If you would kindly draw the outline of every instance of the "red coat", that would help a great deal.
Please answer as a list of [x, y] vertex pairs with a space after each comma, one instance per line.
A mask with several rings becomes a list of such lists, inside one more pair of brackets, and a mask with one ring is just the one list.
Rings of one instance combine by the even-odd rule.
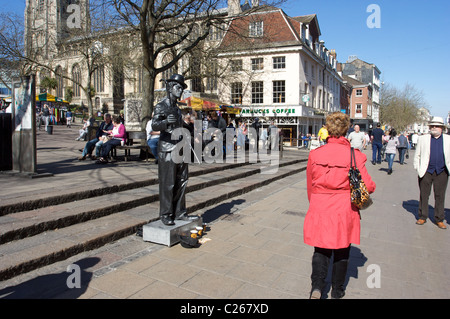
[[[350, 166], [350, 142], [344, 137], [336, 138], [330, 137], [327, 144], [310, 152], [307, 167], [307, 185], [309, 208], [305, 218], [303, 231], [305, 243], [312, 246], [330, 249], [336, 249], [348, 247], [351, 243], [359, 245], [360, 241], [360, 220], [358, 208], [351, 204], [348, 173]], [[374, 192], [376, 187], [365, 166], [367, 159], [363, 153], [355, 148], [355, 155], [358, 169], [370, 193]]]

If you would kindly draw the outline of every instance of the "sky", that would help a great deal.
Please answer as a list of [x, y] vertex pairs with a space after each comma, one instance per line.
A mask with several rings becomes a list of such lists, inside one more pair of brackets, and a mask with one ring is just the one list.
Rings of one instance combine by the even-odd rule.
[[[445, 120], [450, 109], [450, 1], [446, 0], [341, 0], [289, 0], [284, 4], [280, 6], [286, 14], [292, 17], [311, 14], [317, 14], [321, 35], [321, 40], [325, 40], [325, 46], [329, 49], [336, 49], [338, 62], [346, 62], [349, 56], [356, 55], [359, 59], [376, 65], [381, 72], [381, 81], [402, 90], [408, 84], [413, 86], [417, 91], [422, 92], [432, 116], [441, 116]], [[375, 12], [367, 9], [372, 3], [379, 6], [380, 28], [368, 28], [367, 19], [371, 21]]]
[[[327, 48], [336, 50], [338, 62], [346, 62], [349, 56], [355, 56], [364, 61], [375, 64], [381, 72], [381, 81], [402, 90], [407, 84], [412, 86], [418, 91], [422, 93], [432, 115], [446, 118], [450, 108], [450, 1], [446, 0], [310, 0], [288, 0], [280, 6], [290, 17], [312, 14], [317, 14], [321, 35]], [[0, 10], [4, 12], [15, 12], [22, 15], [25, 8], [25, 0], [0, 0]], [[368, 18], [373, 23], [376, 12], [367, 8], [373, 4], [377, 5], [379, 9], [379, 27], [370, 28], [367, 23]]]

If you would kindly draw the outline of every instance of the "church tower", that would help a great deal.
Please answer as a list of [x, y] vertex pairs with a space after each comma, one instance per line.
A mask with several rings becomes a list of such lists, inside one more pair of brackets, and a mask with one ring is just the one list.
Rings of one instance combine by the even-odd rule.
[[27, 54], [37, 55], [41, 58], [46, 60], [51, 59], [57, 54], [58, 45], [69, 38], [80, 34], [80, 32], [86, 33], [90, 30], [89, 7], [89, 0], [26, 0], [25, 17], [25, 46]]

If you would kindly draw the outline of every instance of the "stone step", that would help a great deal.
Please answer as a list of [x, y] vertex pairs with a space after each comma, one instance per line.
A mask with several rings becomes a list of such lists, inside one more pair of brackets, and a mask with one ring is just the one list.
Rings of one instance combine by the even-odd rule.
[[[42, 232], [61, 228], [85, 221], [102, 217], [111, 214], [150, 203], [158, 200], [158, 184], [138, 188], [124, 187], [125, 190], [119, 191], [120, 187], [115, 188], [109, 193], [75, 201], [41, 208], [13, 213], [4, 216], [0, 216], [0, 245], [13, 240], [18, 240], [26, 237], [33, 236]], [[260, 173], [261, 164], [255, 164], [243, 166], [233, 167], [210, 174], [208, 170], [204, 170], [208, 173], [198, 174], [193, 174], [188, 183], [187, 192], [190, 192], [236, 179], [242, 179], [254, 174]], [[297, 161], [289, 161], [282, 164], [289, 165], [297, 163]]]
[[[136, 181], [128, 183], [124, 182], [110, 181], [106, 180], [101, 183], [91, 183], [87, 182], [88, 188], [86, 185], [59, 189], [52, 188], [50, 183], [48, 189], [41, 189], [30, 193], [29, 191], [17, 192], [8, 196], [3, 196], [0, 205], [0, 216], [2, 216], [18, 212], [32, 210], [59, 204], [64, 203], [72, 202], [125, 190], [134, 189], [156, 184], [158, 183], [157, 172], [157, 166], [153, 166], [149, 171], [149, 176], [143, 176]], [[189, 165], [189, 177], [197, 176], [219, 171], [227, 170], [239, 167], [250, 165], [248, 161], [244, 163], [221, 163], [194, 165]]]
[[[144, 224], [159, 219], [159, 201], [155, 200], [149, 203], [126, 209], [101, 217], [77, 223], [61, 228], [41, 232], [33, 236], [8, 242], [0, 246], [0, 280], [5, 280], [55, 262], [61, 261], [85, 251], [97, 248], [121, 238], [136, 233]], [[245, 175], [245, 171], [250, 171], [243, 168], [231, 170], [230, 176], [222, 176], [217, 179], [213, 176], [222, 174], [208, 174], [198, 177], [208, 181], [203, 183], [207, 186], [189, 190], [186, 196], [188, 212], [192, 213], [203, 208], [215, 205], [224, 200], [238, 196], [280, 179], [300, 172], [306, 169], [306, 161], [284, 162], [278, 169], [277, 174], [255, 174]], [[140, 189], [135, 189], [137, 199], [146, 190]], [[234, 178], [243, 174], [246, 178]], [[260, 165], [255, 169], [261, 173]]]

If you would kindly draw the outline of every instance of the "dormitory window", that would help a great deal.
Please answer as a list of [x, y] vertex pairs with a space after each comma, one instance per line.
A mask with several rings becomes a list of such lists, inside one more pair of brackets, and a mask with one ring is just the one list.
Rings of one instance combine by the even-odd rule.
[[254, 21], [256, 22], [251, 22], [249, 25], [249, 36], [252, 37], [262, 37], [263, 35], [263, 21]]
[[285, 103], [285, 81], [273, 81], [273, 103]]
[[253, 58], [252, 60], [251, 58], [251, 62], [252, 70], [254, 71], [263, 70], [264, 68], [264, 63], [263, 58]]
[[273, 69], [277, 70], [278, 69], [285, 69], [286, 67], [286, 63], [284, 55], [283, 57], [274, 57], [273, 60]]
[[263, 83], [262, 81], [258, 81], [256, 82], [252, 82], [252, 104], [262, 104], [263, 102]]
[[231, 84], [231, 103], [234, 104], [242, 104], [242, 83], [240, 82], [236, 82]]

